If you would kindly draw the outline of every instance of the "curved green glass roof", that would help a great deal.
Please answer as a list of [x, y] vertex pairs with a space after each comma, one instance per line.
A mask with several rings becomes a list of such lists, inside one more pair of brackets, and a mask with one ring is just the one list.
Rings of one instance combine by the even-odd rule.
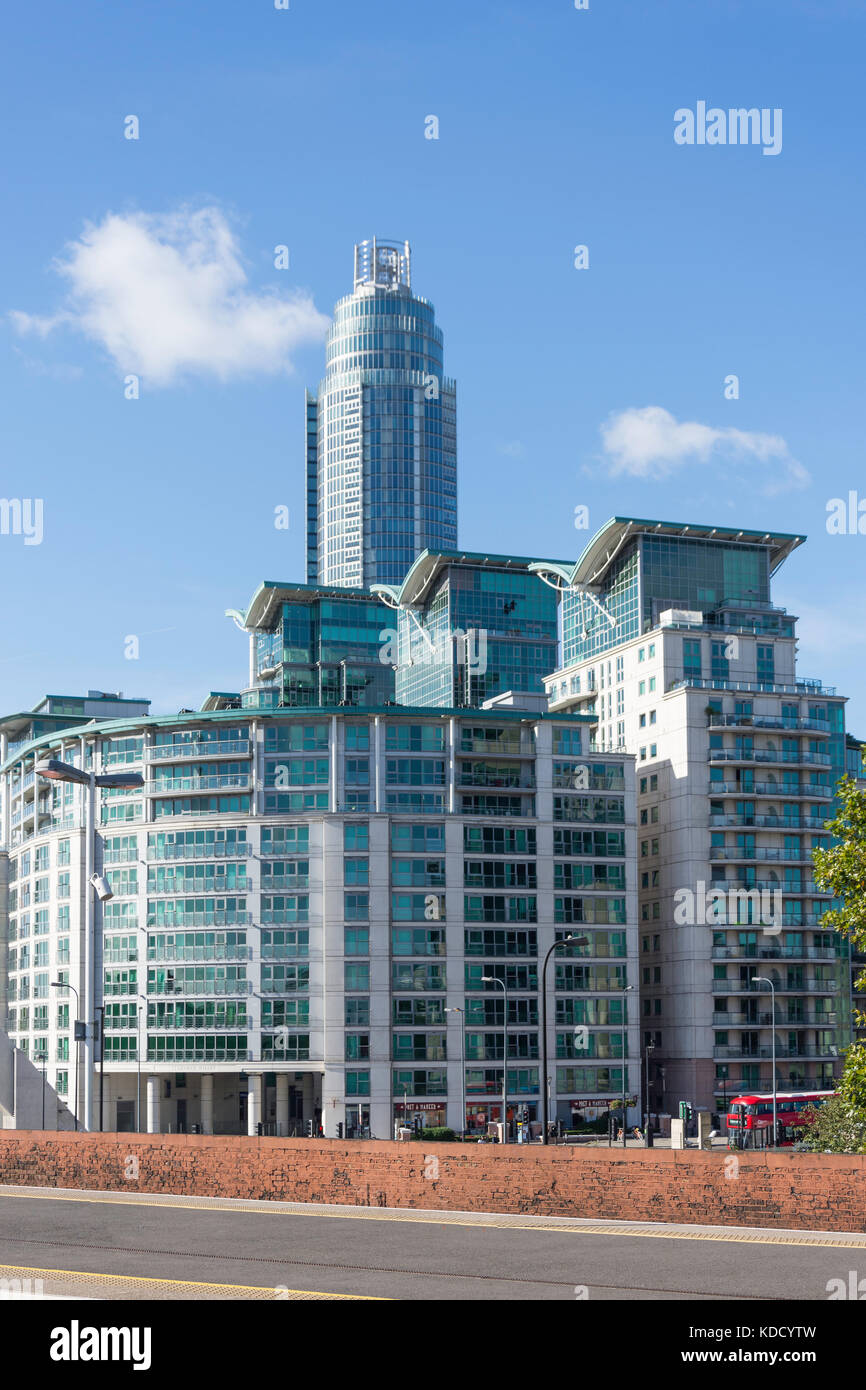
[[770, 574], [774, 573], [792, 551], [806, 540], [804, 536], [792, 534], [704, 524], [649, 520], [616, 516], [609, 519], [588, 543], [573, 569], [570, 583], [593, 587], [602, 583], [609, 567], [628, 541], [640, 534], [662, 535], [680, 538], [689, 538], [768, 546], [770, 550]]

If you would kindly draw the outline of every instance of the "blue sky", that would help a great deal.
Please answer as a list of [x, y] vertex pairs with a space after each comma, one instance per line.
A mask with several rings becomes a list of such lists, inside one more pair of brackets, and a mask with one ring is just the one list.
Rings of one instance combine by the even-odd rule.
[[[43, 693], [99, 688], [152, 697], [155, 712], [197, 705], [208, 689], [239, 689], [246, 669], [245, 643], [223, 611], [246, 603], [260, 579], [303, 579], [303, 391], [323, 374], [322, 332], [335, 300], [351, 288], [352, 244], [375, 234], [412, 241], [414, 288], [433, 301], [446, 337], [446, 368], [458, 381], [461, 545], [527, 554], [576, 557], [589, 535], [574, 528], [574, 506], [588, 505], [591, 535], [612, 513], [780, 530], [810, 537], [778, 575], [777, 601], [802, 616], [799, 669], [850, 694], [849, 727], [865, 731], [864, 536], [826, 533], [827, 501], [856, 490], [863, 501], [864, 227], [862, 66], [865, 0], [590, 0], [587, 12], [567, 0], [381, 1], [295, 0], [282, 12], [269, 0], [152, 0], [143, 6], [45, 0], [7, 11], [0, 83], [4, 217], [0, 223], [0, 435], [5, 498], [43, 498], [43, 543], [0, 534], [0, 580], [5, 598], [0, 673], [0, 710], [27, 708]], [[677, 146], [673, 113], [697, 106], [782, 108], [783, 150], [768, 158], [758, 146]], [[140, 399], [124, 399], [126, 373], [140, 375]], [[274, 268], [274, 246], [289, 246], [290, 269]], [[273, 527], [278, 505], [291, 508], [289, 531]], [[574, 246], [589, 247], [589, 269], [574, 269]], [[124, 139], [126, 116], [139, 117], [139, 140]], [[424, 139], [426, 116], [439, 117], [439, 140]], [[739, 376], [739, 400], [724, 398], [727, 375]], [[124, 659], [125, 637], [139, 637], [139, 659]]]

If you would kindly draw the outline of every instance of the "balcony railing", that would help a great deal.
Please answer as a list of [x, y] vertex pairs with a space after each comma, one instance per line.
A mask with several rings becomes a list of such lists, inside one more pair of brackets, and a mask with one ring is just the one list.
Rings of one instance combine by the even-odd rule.
[[146, 992], [149, 997], [184, 997], [189, 995], [204, 996], [226, 996], [241, 998], [248, 996], [250, 989], [249, 981], [233, 981], [219, 980], [203, 981], [199, 980], [191, 981], [177, 980], [170, 984], [166, 984], [161, 987], [156, 984], [148, 983]]
[[149, 861], [192, 860], [219, 858], [243, 858], [251, 853], [250, 843], [219, 840], [211, 842], [186, 844], [174, 842], [149, 847], [147, 853]]
[[802, 717], [735, 714], [723, 714], [714, 711], [708, 715], [708, 727], [745, 727], [763, 729], [795, 730], [830, 732], [831, 726], [828, 720]]
[[[248, 961], [251, 957], [251, 948], [244, 945], [161, 946], [149, 945], [147, 949], [147, 962], [151, 964], [173, 962], [184, 962], [188, 963], [222, 961]], [[132, 960], [138, 959], [133, 955]]]
[[252, 920], [252, 912], [240, 910], [214, 910], [167, 915], [158, 918], [155, 913], [147, 913], [147, 924], [151, 929], [173, 931], [189, 928], [249, 924]]
[[799, 848], [795, 851], [776, 847], [745, 846], [729, 847], [712, 846], [710, 850], [710, 859], [727, 861], [744, 860], [762, 862], [788, 862], [807, 863], [812, 861], [812, 849]]
[[[805, 993], [834, 994], [839, 991], [838, 981], [828, 980], [804, 979], [803, 980], [781, 981], [775, 986], [777, 994]], [[752, 993], [767, 992], [763, 986], [756, 985], [748, 981], [727, 979], [729, 980], [712, 980], [712, 994], [729, 994]]]
[[831, 799], [834, 794], [833, 789], [822, 784], [800, 783], [794, 786], [776, 782], [757, 782], [747, 785], [734, 782], [709, 782], [709, 796], [726, 795], [731, 794], [746, 798], [756, 796], [767, 796], [776, 799]]
[[250, 773], [242, 774], [227, 774], [185, 777], [168, 780], [155, 779], [148, 785], [147, 790], [151, 795], [171, 795], [193, 791], [204, 791], [224, 789], [250, 790], [252, 781]]
[[211, 742], [170, 745], [156, 745], [147, 749], [146, 756], [148, 762], [180, 761], [190, 759], [209, 759], [213, 757], [244, 757], [250, 754], [250, 741], [245, 739], [233, 741], [223, 740]]
[[712, 951], [712, 959], [753, 959], [757, 960], [782, 959], [807, 959], [833, 962], [844, 958], [837, 955], [833, 948], [829, 947], [776, 945], [746, 945], [736, 944], [727, 946], [713, 946]]
[[711, 690], [740, 691], [748, 693], [762, 693], [785, 694], [804, 696], [814, 695], [832, 697], [836, 695], [836, 688], [823, 686], [820, 681], [805, 678], [792, 685], [773, 682], [759, 682], [737, 681], [726, 679], [711, 679], [695, 677], [688, 677], [671, 682], [668, 686], [669, 691], [687, 687]]
[[709, 823], [711, 828], [722, 828], [731, 827], [765, 829], [796, 830], [809, 831], [813, 833], [825, 833], [825, 819], [774, 816], [766, 815], [719, 814], [710, 814]]
[[[777, 1059], [789, 1059], [812, 1058], [830, 1059], [838, 1056], [839, 1050], [837, 1045], [819, 1046], [815, 1044], [803, 1044], [800, 1048], [792, 1049], [778, 1042], [775, 1055]], [[772, 1058], [772, 1045], [762, 1046], [745, 1050], [741, 1045], [713, 1046], [713, 1058], [724, 1059], [743, 1059], [743, 1060]]]
[[831, 766], [831, 758], [829, 754], [802, 750], [795, 753], [783, 750], [753, 749], [718, 749], [710, 748], [708, 752], [708, 761], [713, 762], [725, 761], [749, 763], [753, 762], [777, 764], [798, 764]]
[[[751, 1029], [758, 1027], [771, 1027], [774, 1017], [769, 1013], [761, 1013], [753, 1016], [743, 1013], [735, 1013], [727, 1011], [713, 1012], [712, 1023], [714, 1027], [726, 1027]], [[794, 1029], [805, 1027], [836, 1027], [838, 1015], [834, 1012], [825, 1014], [805, 1013], [797, 1017], [789, 1017], [777, 1012], [775, 1018], [776, 1028]]]

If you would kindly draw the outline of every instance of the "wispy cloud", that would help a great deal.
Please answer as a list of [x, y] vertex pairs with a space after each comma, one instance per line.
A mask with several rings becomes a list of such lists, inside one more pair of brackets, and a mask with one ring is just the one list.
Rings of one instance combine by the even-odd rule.
[[715, 465], [721, 481], [732, 482], [746, 475], [751, 486], [768, 495], [808, 486], [811, 480], [809, 473], [791, 454], [786, 442], [781, 436], [706, 425], [695, 421], [679, 421], [660, 405], [626, 409], [611, 415], [601, 428], [605, 458], [614, 476], [624, 475], [647, 480], [663, 480], [686, 466]]
[[19, 333], [43, 338], [63, 326], [79, 331], [102, 346], [122, 372], [139, 374], [152, 385], [167, 386], [190, 375], [211, 376], [221, 380], [257, 373], [291, 372], [293, 354], [303, 342], [322, 340], [329, 322], [306, 293], [250, 289], [237, 238], [221, 209], [213, 206], [194, 210], [185, 207], [167, 215], [109, 213], [99, 224], [87, 224], [79, 239], [71, 243], [53, 267], [70, 285], [66, 300], [48, 317], [13, 310], [9, 317]]
[[525, 447], [520, 440], [512, 440], [498, 444], [498, 452], [503, 455], [510, 457], [517, 458], [523, 457], [525, 453]]

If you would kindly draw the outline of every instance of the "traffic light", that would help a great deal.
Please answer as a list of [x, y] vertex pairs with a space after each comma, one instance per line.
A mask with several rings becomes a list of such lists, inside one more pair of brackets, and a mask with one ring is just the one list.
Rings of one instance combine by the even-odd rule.
[[342, 1122], [337, 1122], [337, 1138], [342, 1140], [343, 1136], [343, 1131], [344, 1127]]
[[306, 1137], [314, 1138], [314, 1124], [313, 1120], [306, 1120]]

